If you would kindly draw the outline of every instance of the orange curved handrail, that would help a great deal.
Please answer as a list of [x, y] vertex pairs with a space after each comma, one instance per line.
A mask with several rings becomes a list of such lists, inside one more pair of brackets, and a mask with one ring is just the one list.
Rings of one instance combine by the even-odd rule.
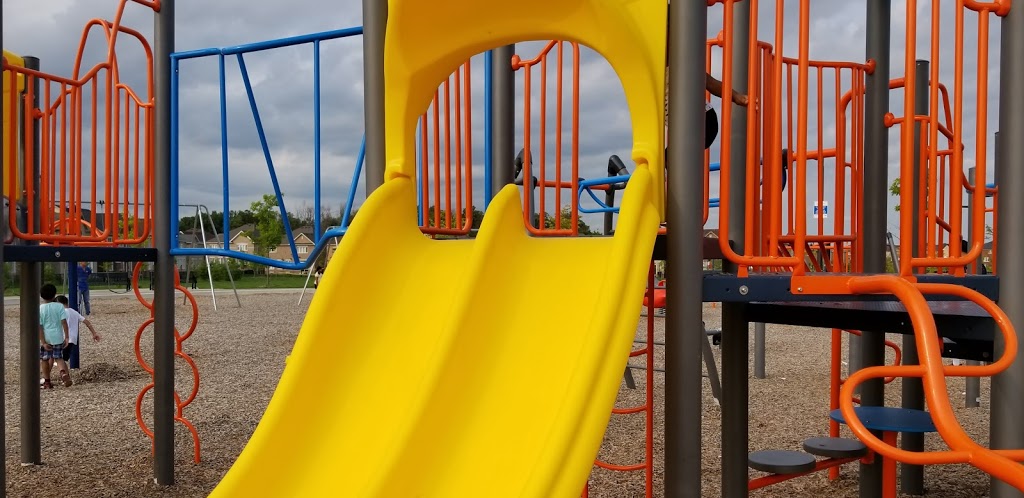
[[[884, 456], [915, 465], [968, 463], [1019, 489], [1024, 490], [1024, 470], [1015, 462], [1024, 460], [1024, 450], [994, 450], [980, 446], [969, 437], [957, 421], [949, 400], [945, 380], [946, 376], [980, 377], [996, 375], [1011, 365], [1017, 354], [1017, 340], [1015, 330], [1009, 319], [996, 304], [981, 294], [965, 287], [951, 284], [914, 284], [894, 275], [853, 277], [848, 280], [849, 292], [856, 294], [891, 294], [898, 298], [906, 308], [913, 326], [919, 355], [919, 365], [867, 367], [851, 375], [840, 392], [840, 408], [847, 424], [857, 437], [874, 451]], [[949, 451], [910, 452], [889, 445], [875, 437], [856, 416], [853, 404], [853, 394], [857, 386], [871, 379], [889, 376], [920, 377], [931, 417], [939, 434], [949, 447]], [[924, 297], [925, 293], [950, 295], [974, 302], [992, 316], [1005, 342], [1004, 352], [998, 360], [987, 365], [943, 366], [935, 323]]]

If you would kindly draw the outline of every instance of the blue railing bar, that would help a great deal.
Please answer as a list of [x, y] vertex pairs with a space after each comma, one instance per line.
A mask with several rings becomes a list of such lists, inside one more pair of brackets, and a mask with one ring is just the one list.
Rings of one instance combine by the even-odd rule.
[[297, 258], [292, 262], [280, 261], [261, 256], [226, 249], [208, 248], [172, 248], [171, 254], [175, 256], [184, 256], [188, 255], [199, 256], [216, 256], [232, 258], [273, 267], [291, 270], [301, 270], [309, 268], [325, 247], [329, 238], [340, 237], [345, 234], [345, 229], [335, 229], [327, 232], [317, 243], [306, 260], [301, 260]]
[[[583, 180], [579, 182], [577, 196], [578, 210], [582, 213], [595, 213], [618, 212], [618, 208], [609, 206], [598, 198], [594, 193], [590, 187], [601, 185], [609, 185], [619, 183], [627, 183], [631, 175], [626, 175], [608, 177], [589, 180]], [[583, 207], [582, 203], [579, 200], [585, 190], [597, 204], [602, 207], [592, 209]]]
[[179, 52], [171, 54], [171, 59], [188, 59], [220, 54], [221, 55], [233, 55], [285, 47], [318, 41], [323, 41], [363, 34], [363, 26], [352, 27], [276, 39], [220, 48], [210, 48]]
[[[170, 206], [179, 206], [178, 199], [178, 104], [178, 85], [179, 81], [178, 62], [172, 59], [171, 64], [170, 97], [169, 101], [170, 111], [170, 167], [171, 171], [170, 180]], [[172, 213], [170, 223], [170, 234], [171, 247], [179, 246], [179, 226], [177, 213]]]
[[341, 225], [342, 229], [347, 229], [350, 222], [350, 217], [351, 211], [354, 201], [355, 192], [358, 187], [365, 156], [365, 151], [366, 141], [364, 132], [357, 157], [352, 179], [349, 190], [345, 208], [342, 214]]
[[238, 53], [237, 57], [240, 70], [246, 90], [261, 145], [267, 164], [284, 228], [294, 260], [299, 261], [298, 253], [280, 187], [262, 123], [242, 53]]
[[225, 63], [223, 55], [218, 55], [219, 66], [220, 102], [220, 118], [222, 155], [222, 176], [224, 196], [223, 203], [223, 232], [225, 239], [225, 248], [229, 248], [228, 241], [230, 234], [229, 205], [229, 156], [227, 122], [226, 87]]
[[313, 94], [314, 104], [314, 220], [314, 233], [317, 237], [320, 233], [321, 217], [321, 137], [320, 66], [320, 40], [314, 40], [313, 44], [314, 82]]
[[486, 212], [488, 206], [492, 196], [491, 176], [492, 172], [492, 160], [491, 156], [492, 150], [491, 138], [492, 128], [491, 118], [493, 110], [492, 94], [491, 87], [491, 70], [493, 62], [493, 51], [489, 50], [484, 53], [484, 134], [485, 138], [484, 143], [484, 201], [483, 212]]
[[199, 49], [187, 51], [177, 52], [170, 54], [171, 60], [182, 60], [217, 55], [223, 55], [221, 49], [215, 48], [205, 48], [203, 49]]

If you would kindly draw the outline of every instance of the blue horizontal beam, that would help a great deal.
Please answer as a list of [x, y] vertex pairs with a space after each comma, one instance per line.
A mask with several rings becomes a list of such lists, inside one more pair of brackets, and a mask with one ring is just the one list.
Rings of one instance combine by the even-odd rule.
[[301, 35], [220, 48], [209, 48], [178, 52], [172, 53], [170, 57], [174, 60], [181, 60], [216, 55], [231, 55], [261, 51], [303, 44], [312, 42], [329, 40], [364, 34], [362, 26], [348, 28]]
[[171, 254], [175, 256], [217, 256], [237, 259], [288, 270], [299, 270], [308, 269], [326, 247], [327, 241], [329, 239], [343, 236], [347, 230], [346, 228], [335, 228], [325, 232], [304, 261], [296, 257], [292, 262], [276, 260], [265, 257], [233, 250], [213, 248], [171, 248]]

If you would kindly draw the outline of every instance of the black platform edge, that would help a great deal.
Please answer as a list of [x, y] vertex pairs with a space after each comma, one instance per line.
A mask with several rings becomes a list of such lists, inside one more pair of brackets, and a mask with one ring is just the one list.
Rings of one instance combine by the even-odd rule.
[[[792, 275], [788, 273], [774, 273], [754, 274], [741, 278], [735, 275], [716, 271], [706, 271], [703, 280], [703, 302], [736, 302], [783, 301], [787, 302], [806, 301], [896, 301], [893, 295], [830, 295], [793, 293], [790, 287]], [[994, 301], [998, 301], [999, 277], [992, 275], [971, 275], [960, 277], [945, 275], [931, 274], [918, 277], [920, 283], [940, 283], [960, 285], [976, 291]], [[929, 301], [960, 301], [960, 298], [946, 295], [925, 295]], [[838, 276], [857, 276], [853, 274], [831, 274]]]
[[[703, 259], [708, 260], [720, 260], [724, 258], [720, 245], [719, 239], [712, 237], [702, 237], [702, 247]], [[652, 256], [652, 260], [666, 260], [670, 259], [668, 255], [667, 240], [667, 234], [659, 234], [656, 238]], [[734, 245], [731, 241], [729, 246], [733, 247]]]
[[789, 450], [765, 450], [752, 452], [748, 456], [748, 466], [753, 469], [774, 474], [794, 474], [811, 471], [816, 467], [816, 460], [813, 455], [799, 451]]
[[[913, 334], [909, 316], [898, 302], [772, 302], [750, 303], [747, 307], [750, 321], [757, 322], [811, 327], [907, 334]], [[944, 344], [943, 357], [990, 362], [994, 360], [993, 339], [996, 325], [992, 319], [977, 312], [980, 308], [972, 303], [960, 302], [930, 302], [938, 334], [954, 342]]]
[[4, 245], [3, 258], [4, 262], [59, 262], [78, 261], [101, 262], [128, 261], [156, 261], [157, 252], [155, 248], [119, 247], [67, 246], [42, 246]]
[[816, 437], [805, 440], [803, 444], [803, 448], [807, 453], [818, 456], [829, 458], [858, 458], [864, 456], [868, 453], [868, 449], [862, 442], [853, 439], [834, 437]]

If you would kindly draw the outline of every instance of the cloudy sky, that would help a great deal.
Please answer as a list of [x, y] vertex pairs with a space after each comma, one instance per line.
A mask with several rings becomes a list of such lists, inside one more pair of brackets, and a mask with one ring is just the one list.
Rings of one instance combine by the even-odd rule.
[[[308, 44], [245, 55], [245, 62], [270, 152], [289, 211], [312, 205], [314, 194], [313, 48]], [[297, 0], [256, 4], [240, 0], [184, 0], [177, 2], [176, 51], [228, 46], [361, 25], [360, 0]], [[350, 183], [363, 129], [361, 40], [359, 36], [322, 42], [321, 49], [321, 119], [322, 201], [336, 213], [353, 187], [357, 206], [363, 199], [362, 180], [354, 186]], [[221, 169], [220, 100], [216, 57], [182, 61], [180, 76], [180, 202], [223, 209], [225, 192]], [[84, 25], [93, 17], [113, 19], [116, 0], [4, 0], [3, 45], [6, 50], [40, 57], [45, 71], [70, 76]], [[580, 57], [579, 177], [603, 177], [609, 156], [615, 153], [628, 162], [631, 138], [629, 116], [620, 82], [605, 60], [584, 47]], [[244, 209], [262, 194], [274, 192], [236, 57], [225, 58], [227, 105], [230, 209]], [[865, 61], [865, 9], [861, 1], [817, 0], [811, 3], [810, 57], [817, 60]], [[977, 14], [965, 14], [966, 50], [963, 84], [954, 79], [954, 10], [950, 2], [941, 3], [940, 79], [952, 96], [958, 87], [963, 88], [964, 168], [975, 165], [977, 110]], [[470, 60], [470, 124], [466, 124], [466, 112], [461, 110], [462, 130], [469, 129], [473, 204], [483, 206], [484, 97], [483, 56]], [[531, 141], [535, 164], [544, 158], [548, 179], [554, 179], [557, 152], [555, 59], [549, 61], [545, 152], [539, 151], [539, 66], [532, 71]], [[821, 77], [822, 94], [819, 102], [817, 73], [810, 74], [811, 109], [822, 108], [822, 148], [830, 148], [835, 144], [836, 73], [825, 71]], [[990, 38], [986, 161], [992, 181], [993, 137], [997, 122], [999, 22], [993, 14]], [[144, 93], [146, 80], [133, 69], [141, 66], [145, 56], [137, 41], [123, 36], [118, 43], [121, 79]], [[892, 2], [892, 77], [902, 77], [905, 48], [905, 2]], [[570, 72], [565, 72], [561, 158], [563, 180], [571, 179], [572, 149]], [[920, 17], [916, 47], [918, 58], [931, 59], [931, 2], [920, 0], [916, 12]], [[798, 2], [785, 3], [784, 55], [797, 56]], [[132, 3], [125, 11], [123, 24], [152, 37], [152, 11]], [[98, 29], [90, 32], [82, 66], [88, 67], [104, 58], [104, 36]], [[762, 2], [758, 38], [774, 42], [775, 2]], [[517, 71], [517, 150], [523, 145], [524, 69]], [[824, 174], [824, 198], [834, 207], [834, 161], [827, 161]], [[891, 129], [889, 178], [898, 176], [898, 126]], [[524, 59], [534, 59], [544, 46], [543, 40], [519, 44], [516, 52]], [[722, 28], [721, 4], [709, 9], [709, 38]], [[818, 165], [809, 162], [809, 200], [817, 199]], [[815, 110], [809, 117], [809, 141], [817, 148], [819, 120]], [[891, 93], [891, 110], [902, 116], [902, 91]], [[850, 72], [839, 76], [839, 94], [850, 90]], [[568, 69], [573, 61], [571, 46], [566, 45], [562, 65]], [[554, 194], [549, 191], [544, 202], [548, 210], [555, 209]], [[889, 216], [889, 230], [897, 230], [897, 214]], [[717, 213], [712, 209], [708, 228], [717, 227]], [[585, 216], [592, 225], [600, 225], [600, 215]], [[711, 148], [712, 161], [718, 161], [718, 142]], [[717, 175], [712, 176], [712, 197], [717, 193]], [[442, 130], [441, 171], [445, 172]], [[453, 138], [452, 175], [456, 169]], [[438, 121], [445, 123], [444, 103]], [[456, 119], [449, 117], [454, 138]], [[891, 197], [889, 212], [898, 201]], [[831, 217], [824, 228], [831, 232]], [[562, 194], [562, 206], [570, 200]], [[716, 60], [714, 74], [720, 75]]]

